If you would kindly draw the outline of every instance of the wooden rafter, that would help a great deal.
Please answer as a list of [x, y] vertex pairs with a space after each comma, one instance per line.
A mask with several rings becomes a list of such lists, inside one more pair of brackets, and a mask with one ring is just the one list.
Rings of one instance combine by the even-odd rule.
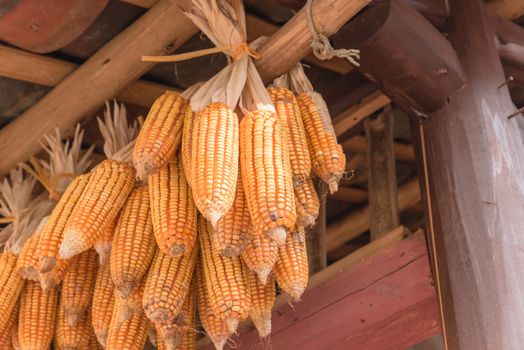
[[[335, 350], [342, 349], [403, 349], [422, 341], [440, 332], [440, 322], [437, 302], [430, 277], [430, 269], [423, 232], [419, 231], [412, 236], [402, 240], [406, 232], [401, 226], [382, 238], [339, 261], [311, 277], [310, 283], [299, 304], [289, 305], [284, 296], [279, 297], [275, 306], [272, 321], [271, 346], [276, 349], [298, 349], [309, 350], [327, 348]], [[237, 346], [243, 349], [264, 349], [265, 343], [260, 341], [257, 333], [250, 324], [245, 324], [240, 331]], [[201, 349], [213, 349], [212, 345], [203, 340], [199, 344]]]
[[[342, 142], [342, 148], [347, 152], [364, 153], [363, 154], [367, 153], [367, 146], [366, 137], [359, 135], [357, 135], [346, 140]], [[402, 161], [415, 161], [415, 155], [413, 146], [409, 144], [395, 143], [393, 151], [396, 159]]]
[[[79, 66], [74, 63], [46, 56], [31, 53], [18, 49], [0, 45], [0, 76], [42, 85], [47, 86], [55, 86], [63, 80]], [[124, 102], [140, 106], [149, 107], [154, 101], [159, 96], [166, 90], [172, 90], [176, 91], [177, 89], [169, 86], [143, 80], [137, 80], [122, 88], [116, 98]], [[28, 67], [38, 67], [38, 69], [28, 69]]]
[[[248, 40], [252, 41], [261, 36], [268, 36], [277, 31], [279, 27], [256, 16], [250, 14], [246, 14], [246, 20]], [[312, 54], [308, 54], [304, 59], [304, 61], [340, 74], [345, 74], [352, 70], [352, 66], [346, 59], [336, 58], [324, 61], [317, 58]], [[158, 0], [120, 0], [140, 7], [147, 8], [152, 7]]]
[[511, 20], [515, 20], [524, 14], [524, 2], [520, 0], [489, 0], [485, 3], [489, 11], [500, 16]]
[[[347, 215], [343, 218], [331, 224], [327, 227], [326, 248], [328, 252], [335, 249], [350, 240], [362, 234], [370, 229], [370, 209], [368, 205], [364, 207], [354, 211]], [[417, 179], [414, 179], [405, 184], [398, 189], [398, 206], [399, 212], [401, 212], [420, 203], [421, 197], [419, 183]]]
[[353, 187], [339, 186], [338, 191], [328, 197], [340, 201], [352, 203], [358, 203], [365, 202], [368, 198], [368, 194], [366, 190], [361, 189]]

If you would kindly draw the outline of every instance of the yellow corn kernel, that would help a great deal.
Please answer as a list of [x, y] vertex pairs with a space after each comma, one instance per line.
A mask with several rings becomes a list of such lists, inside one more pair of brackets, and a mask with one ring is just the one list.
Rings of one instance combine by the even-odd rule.
[[249, 242], [241, 255], [243, 260], [251, 271], [255, 272], [258, 276], [262, 284], [266, 284], [268, 276], [269, 276], [278, 257], [278, 246], [276, 242], [270, 239], [260, 231], [251, 230], [249, 238]]
[[12, 330], [12, 343], [14, 350], [20, 350], [21, 348], [19, 340], [18, 331], [18, 320], [19, 316], [18, 313], [16, 317], [17, 321]]
[[58, 310], [56, 325], [55, 344], [60, 350], [73, 350], [88, 349], [92, 328], [90, 322], [90, 311], [80, 317], [78, 321], [73, 325], [69, 324], [65, 309], [62, 303], [60, 303]]
[[36, 253], [39, 242], [39, 234], [34, 233], [25, 243], [18, 257], [17, 262], [17, 270], [19, 275], [24, 279], [35, 281], [38, 281], [39, 278], [38, 273], [38, 257]]
[[115, 301], [114, 286], [111, 277], [109, 263], [101, 266], [98, 270], [96, 278], [92, 301], [92, 316], [91, 321], [96, 338], [101, 345], [106, 346], [108, 334]]
[[37, 251], [40, 263], [40, 267], [39, 271], [43, 273], [49, 272], [55, 265], [63, 235], [64, 228], [75, 206], [82, 194], [88, 182], [90, 174], [83, 174], [75, 178], [66, 189], [51, 214], [41, 233]]
[[304, 230], [299, 228], [296, 231], [289, 235], [284, 246], [280, 247], [277, 261], [274, 268], [277, 283], [284, 292], [291, 296], [293, 301], [298, 301], [306, 288], [308, 281], [308, 265], [306, 245], [306, 240]]
[[134, 189], [123, 208], [120, 215], [115, 232], [110, 260], [110, 267], [112, 279], [117, 293], [124, 299], [134, 291], [144, 278], [154, 255], [156, 247], [153, 231], [149, 195], [147, 186], [143, 186]]
[[195, 120], [192, 140], [191, 169], [193, 197], [199, 212], [215, 226], [217, 222], [231, 207], [234, 201], [238, 171], [239, 143], [239, 128], [237, 115], [224, 103], [216, 102], [210, 104], [203, 110], [198, 112]]
[[21, 295], [18, 328], [18, 332], [19, 342], [22, 349], [48, 349], [51, 343], [54, 334], [56, 314], [58, 303], [58, 291], [54, 290], [46, 291], [42, 290], [38, 282], [32, 281], [27, 281]]
[[105, 350], [120, 350], [124, 349], [129, 350], [143, 350], [147, 337], [148, 322], [143, 311], [140, 309], [127, 320], [122, 323], [119, 322], [118, 317], [119, 303], [117, 299], [113, 312], [113, 316], [111, 321], [107, 343]]
[[255, 273], [246, 269], [245, 275], [244, 277], [249, 287], [249, 291], [251, 296], [251, 305], [249, 311], [249, 315], [256, 327], [261, 337], [265, 337], [269, 335], [271, 331], [271, 316], [272, 308], [274, 304], [276, 295], [275, 280], [274, 274], [271, 273], [266, 284], [262, 284]]
[[338, 183], [344, 174], [345, 168], [345, 156], [341, 146], [337, 142], [336, 135], [332, 125], [328, 110], [323, 99], [320, 94], [313, 92], [309, 93], [300, 93], [297, 97], [306, 132], [311, 161], [313, 170], [322, 180], [328, 184], [331, 193], [338, 191]]
[[17, 257], [15, 254], [8, 252], [0, 253], [0, 306], [1, 304], [0, 313], [0, 329], [4, 329], [9, 321], [10, 316], [16, 304], [24, 285], [24, 281], [16, 271]]
[[290, 230], [294, 227], [296, 219], [296, 212], [292, 176], [285, 134], [281, 123], [275, 114], [267, 111], [258, 110], [248, 114], [243, 118], [240, 126], [241, 164], [242, 179], [254, 230], [260, 230], [279, 244], [285, 244], [286, 229]]
[[146, 314], [149, 319], [156, 323], [165, 323], [169, 321], [173, 321], [181, 311], [185, 298], [190, 286], [191, 279], [197, 256], [197, 249], [192, 249], [189, 253], [182, 256], [173, 257], [165, 254], [158, 250], [155, 255], [152, 265], [147, 276], [143, 300], [142, 303]]
[[197, 295], [197, 307], [200, 321], [206, 333], [211, 339], [217, 350], [221, 350], [233, 332], [229, 330], [228, 325], [225, 320], [222, 320], [214, 314], [210, 304], [210, 300], [205, 281], [203, 269], [201, 262], [201, 256], [195, 268]]
[[201, 257], [206, 285], [212, 310], [220, 319], [225, 320], [231, 332], [236, 330], [239, 321], [247, 318], [250, 303], [248, 290], [243, 278], [243, 267], [240, 257], [225, 257], [220, 255], [216, 249], [213, 249], [211, 240], [212, 230], [211, 224], [199, 216], [199, 238], [202, 252]]
[[2, 349], [6, 348], [7, 349], [14, 349], [13, 338], [12, 340], [13, 332], [18, 331], [16, 326], [18, 322], [19, 308], [20, 303], [17, 302], [14, 309], [9, 316], [8, 321], [5, 326], [5, 328], [0, 328], [0, 348]]
[[197, 346], [197, 338], [196, 340], [197, 333], [194, 331], [190, 330], [183, 333], [179, 346], [175, 349], [180, 350], [196, 350]]
[[118, 214], [134, 187], [134, 169], [126, 163], [114, 160], [104, 160], [94, 169], [84, 190], [66, 224], [62, 241], [59, 251], [61, 258], [70, 258], [92, 247], [108, 226], [116, 219]]
[[175, 256], [189, 252], [192, 250], [196, 241], [197, 231], [197, 212], [190, 189], [187, 183], [182, 167], [180, 157], [171, 161], [157, 173], [151, 175], [148, 180], [149, 186], [149, 195], [151, 206], [151, 213], [153, 225], [153, 230], [159, 249], [165, 254], [169, 254]]
[[292, 91], [288, 89], [280, 87], [270, 87], [268, 90], [269, 95], [275, 107], [277, 115], [281, 121], [287, 134], [288, 145], [291, 168], [293, 175], [293, 182], [294, 186], [298, 186], [310, 176], [311, 170], [311, 161], [306, 136], [305, 130], [298, 103]]
[[55, 260], [55, 264], [50, 271], [43, 273], [39, 273], [39, 278], [41, 286], [44, 290], [49, 290], [54, 288], [63, 281], [65, 275], [74, 261], [76, 259], [62, 259], [59, 257]]
[[86, 314], [89, 307], [91, 305], [97, 270], [97, 255], [93, 248], [77, 256], [66, 273], [61, 288], [60, 303], [64, 309], [65, 315], [69, 325], [74, 325]]
[[297, 210], [297, 225], [304, 227], [309, 227], [314, 225], [318, 216], [319, 212], [320, 204], [318, 196], [312, 180], [307, 176], [302, 184], [294, 188]]
[[244, 249], [248, 242], [251, 228], [251, 220], [244, 192], [241, 176], [238, 177], [235, 199], [232, 207], [217, 223], [212, 235], [213, 247], [218, 250], [221, 255], [226, 256], [238, 256]]
[[133, 163], [136, 169], [138, 177], [143, 180], [169, 162], [174, 155], [180, 144], [182, 136], [182, 129], [185, 115], [188, 104], [187, 100], [176, 92], [166, 91], [163, 95], [156, 99], [152, 106], [136, 140], [133, 152]]
[[189, 105], [185, 113], [183, 130], [181, 146], [181, 152], [180, 152], [183, 169], [186, 176], [186, 179], [190, 187], [192, 186], [191, 182], [192, 176], [191, 171], [192, 139], [194, 122], [196, 115]]
[[103, 233], [94, 244], [94, 247], [97, 252], [99, 256], [99, 261], [100, 265], [105, 265], [109, 260], [110, 255], [112, 246], [112, 242], [116, 228], [118, 220], [115, 220], [109, 224], [106, 228]]

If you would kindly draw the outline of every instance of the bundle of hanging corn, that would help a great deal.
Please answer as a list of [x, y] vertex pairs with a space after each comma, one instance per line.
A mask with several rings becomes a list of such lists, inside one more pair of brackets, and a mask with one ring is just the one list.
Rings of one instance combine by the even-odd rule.
[[[27, 169], [47, 188], [48, 196], [40, 197], [40, 202], [56, 205], [47, 221], [41, 219], [43, 210], [27, 211], [37, 206], [31, 196], [34, 180], [25, 179], [24, 191], [12, 190], [21, 180], [13, 174], [12, 185], [3, 185], [2, 214], [14, 222], [0, 232], [0, 245], [9, 237], [5, 251], [0, 257], [0, 283], [11, 286], [0, 291], [0, 301], [9, 308], [0, 314], [0, 347], [11, 348], [13, 339], [19, 340], [21, 349], [47, 348], [54, 338], [55, 347], [61, 349], [142, 349], [147, 338], [161, 349], [196, 349], [197, 318], [217, 349], [222, 349], [237, 329], [239, 322], [250, 317], [262, 338], [271, 333], [271, 312], [278, 288], [295, 302], [299, 301], [308, 281], [305, 228], [314, 225], [319, 212], [319, 200], [312, 176], [317, 176], [335, 192], [344, 172], [345, 157], [336, 140], [325, 103], [313, 88], [299, 65], [266, 89], [254, 65], [260, 40], [247, 45], [243, 2], [231, 4], [225, 0], [191, 0], [191, 10], [186, 14], [217, 47], [210, 51], [226, 53], [230, 63], [210, 81], [193, 86], [180, 94], [168, 91], [155, 101], [139, 133], [137, 123], [129, 125], [124, 107], [115, 102], [112, 110], [107, 103], [103, 121], [98, 119], [107, 158], [87, 174], [91, 151], [80, 157], [81, 133], [78, 128], [71, 144], [62, 144], [59, 133], [47, 139], [50, 162], [32, 161], [33, 167]], [[19, 221], [33, 211], [31, 224], [20, 230]], [[199, 52], [181, 55], [183, 59], [198, 56]]]

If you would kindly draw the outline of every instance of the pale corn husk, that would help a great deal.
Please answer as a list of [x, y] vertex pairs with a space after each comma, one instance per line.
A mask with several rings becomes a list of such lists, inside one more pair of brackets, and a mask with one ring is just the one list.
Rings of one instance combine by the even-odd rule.
[[104, 111], [104, 120], [97, 116], [98, 126], [104, 140], [103, 150], [108, 160], [109, 159], [130, 163], [135, 140], [138, 134], [139, 127], [136, 119], [132, 124], [128, 123], [126, 110], [124, 104], [119, 104], [115, 101], [113, 101], [113, 110], [111, 110], [110, 103], [106, 101], [106, 108]]
[[[246, 42], [245, 25], [245, 17], [242, 2], [235, 2], [238, 7], [234, 8], [226, 1], [222, 0], [213, 1], [205, 0], [191, 0], [191, 10], [185, 13], [205, 35], [218, 47], [229, 46], [232, 50], [226, 50], [226, 54], [231, 54], [238, 45]], [[192, 97], [190, 101], [191, 106], [194, 111], [199, 111], [205, 108], [209, 104], [213, 102], [223, 102], [234, 111], [243, 89], [246, 78], [247, 66], [250, 59], [249, 55], [245, 54], [235, 61], [227, 66], [211, 79], [201, 86], [198, 90]]]

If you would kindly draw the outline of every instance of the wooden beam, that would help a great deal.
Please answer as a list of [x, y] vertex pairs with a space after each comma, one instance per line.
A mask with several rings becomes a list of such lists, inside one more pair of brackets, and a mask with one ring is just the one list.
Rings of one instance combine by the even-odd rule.
[[510, 20], [514, 20], [518, 18], [524, 14], [524, 3], [520, 0], [487, 0], [486, 5], [488, 10], [492, 13], [502, 17]]
[[333, 124], [337, 137], [340, 136], [358, 124], [367, 117], [390, 104], [391, 100], [379, 91], [375, 91], [357, 104], [337, 116], [333, 120]]
[[[0, 44], [0, 76], [46, 86], [56, 86], [77, 68], [78, 64], [46, 56], [31, 53], [18, 49], [5, 46]], [[116, 98], [120, 101], [140, 106], [149, 107], [154, 101], [159, 96], [166, 90], [172, 90], [176, 91], [177, 89], [169, 86], [143, 80], [137, 80], [122, 88]], [[28, 69], [28, 67], [38, 67], [38, 69]]]
[[[269, 36], [276, 32], [279, 28], [278, 26], [264, 20], [251, 14], [246, 14], [246, 21], [248, 41], [252, 41], [261, 36]], [[304, 61], [337, 73], [345, 74], [351, 71], [353, 67], [347, 60], [339, 58], [334, 58], [330, 60], [321, 60], [317, 58], [312, 54], [308, 54], [304, 59]], [[147, 8], [152, 7], [158, 0], [120, 0], [140, 7]]]
[[[342, 261], [315, 275], [318, 285], [307, 290], [299, 303], [292, 305], [286, 303], [277, 305], [274, 309], [272, 323], [271, 344], [274, 349], [296, 349], [309, 350], [326, 348], [335, 349], [403, 349], [422, 341], [440, 332], [438, 308], [430, 276], [430, 269], [423, 234], [420, 232], [411, 237], [393, 244], [356, 263], [348, 264]], [[240, 349], [263, 349], [267, 345], [259, 339], [256, 330], [250, 328], [241, 332], [236, 344]], [[211, 345], [204, 349], [213, 349]]]
[[326, 202], [324, 199], [328, 191], [325, 183], [322, 182], [315, 187], [320, 198], [320, 204], [319, 215], [314, 226], [306, 229], [306, 242], [309, 270], [309, 274], [312, 275], [326, 268], [327, 264], [326, 241]]
[[174, 51], [184, 42], [197, 32], [196, 28], [182, 12], [181, 7], [186, 4], [186, 0], [161, 0], [155, 6], [96, 53], [86, 62], [63, 80], [50, 92], [27, 111], [0, 131], [0, 147], [2, 151], [0, 159], [0, 174], [4, 174], [19, 162], [25, 160], [40, 149], [42, 137], [58, 126], [62, 131], [70, 128], [87, 115], [93, 112], [102, 105], [104, 100], [116, 96], [119, 91], [146, 72], [154, 64], [141, 61], [141, 54], [165, 54]]
[[329, 197], [339, 201], [347, 202], [352, 203], [359, 203], [364, 202], [368, 199], [368, 195], [367, 191], [359, 188], [343, 186], [339, 186], [338, 191], [333, 194], [329, 195]]
[[[370, 209], [368, 205], [364, 207], [354, 211], [347, 215], [343, 218], [327, 226], [326, 248], [328, 252], [340, 246], [370, 229]], [[417, 179], [414, 179], [405, 184], [398, 189], [398, 207], [400, 212], [401, 212], [419, 203], [421, 198], [419, 184]]]
[[[342, 142], [342, 146], [345, 152], [350, 152], [366, 154], [367, 152], [367, 142], [365, 136], [358, 135]], [[394, 143], [393, 150], [395, 159], [402, 161], [406, 161], [410, 162], [415, 161], [415, 154], [413, 146], [409, 144], [398, 143]]]
[[374, 240], [388, 232], [399, 225], [399, 220], [397, 198], [397, 183], [395, 161], [393, 150], [393, 135], [394, 117], [389, 106], [382, 112], [375, 117], [366, 118], [364, 125], [367, 141], [368, 185], [370, 216], [370, 220], [371, 224], [370, 229], [371, 240]]
[[468, 83], [464, 89], [456, 94], [450, 104], [426, 121], [417, 129], [420, 136], [417, 149], [425, 185], [426, 209], [432, 250], [436, 252], [435, 278], [440, 292], [444, 318], [444, 332], [448, 349], [521, 349], [523, 342], [524, 307], [521, 296], [524, 285], [520, 269], [524, 264], [524, 256], [521, 249], [524, 245], [522, 213], [524, 209], [524, 147], [515, 117], [508, 120], [507, 116], [516, 110], [506, 87], [497, 88], [505, 79], [493, 38], [495, 34], [485, 12], [484, 3], [478, 0], [452, 0], [448, 37], [460, 58]]
[[405, 111], [412, 115], [426, 115], [442, 108], [455, 93], [464, 86], [461, 67], [455, 52], [446, 38], [418, 12], [402, 0], [376, 0], [362, 13], [343, 27], [333, 38], [336, 47], [348, 47], [360, 49], [361, 57], [365, 57], [358, 69], [379, 86], [382, 91], [395, 102], [404, 107], [409, 106]]

